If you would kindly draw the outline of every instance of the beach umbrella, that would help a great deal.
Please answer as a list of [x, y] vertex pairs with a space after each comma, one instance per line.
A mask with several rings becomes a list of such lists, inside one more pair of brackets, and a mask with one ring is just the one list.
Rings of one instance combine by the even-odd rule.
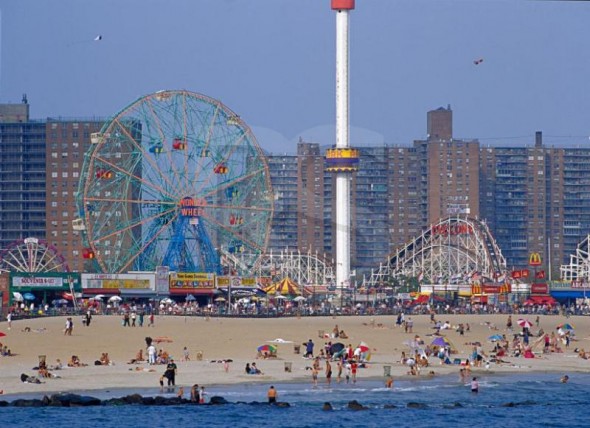
[[518, 319], [517, 321], [518, 325], [524, 328], [531, 328], [533, 324], [527, 319]]
[[360, 342], [357, 348], [361, 350], [359, 351], [362, 353], [368, 352], [369, 350], [369, 346], [363, 341], [361, 342]]
[[344, 349], [345, 349], [345, 345], [342, 343], [335, 343], [331, 345], [330, 350], [331, 354], [333, 355], [338, 353]]
[[305, 301], [306, 299], [306, 298], [302, 296], [298, 296], [293, 299], [293, 300], [297, 302]]
[[95, 300], [102, 300], [105, 296], [101, 294], [99, 294], [95, 296], [92, 298]]
[[24, 299], [21, 293], [19, 292], [12, 292], [14, 300], [18, 302], [22, 302]]
[[560, 329], [567, 330], [574, 330], [575, 328], [572, 324], [568, 323], [562, 323], [558, 325], [557, 324], [557, 329], [562, 328]]
[[35, 296], [31, 293], [28, 292], [23, 294], [23, 298], [26, 300], [31, 301], [35, 300]]
[[4, 337], [7, 335], [3, 332], [0, 332], [0, 337]]
[[195, 301], [196, 299], [194, 295], [190, 294], [185, 297], [185, 301]]
[[272, 354], [277, 352], [277, 348], [275, 345], [269, 344], [265, 344], [260, 346], [257, 348], [257, 351], [263, 353], [268, 352], [266, 353]]
[[213, 300], [216, 302], [224, 302], [227, 300], [223, 297], [217, 297], [217, 298]]
[[122, 298], [119, 296], [112, 296], [107, 300], [110, 302], [118, 302], [122, 301]]
[[495, 334], [493, 335], [488, 337], [488, 340], [493, 342], [503, 340], [503, 336], [499, 334]]
[[442, 347], [445, 347], [450, 346], [450, 343], [446, 337], [440, 336], [438, 337], [436, 337], [431, 343], [431, 345]]

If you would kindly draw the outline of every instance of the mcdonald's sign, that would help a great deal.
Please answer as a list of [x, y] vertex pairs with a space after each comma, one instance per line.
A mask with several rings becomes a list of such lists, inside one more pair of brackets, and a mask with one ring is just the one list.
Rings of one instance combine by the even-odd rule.
[[529, 259], [529, 265], [532, 266], [540, 266], [542, 262], [541, 261], [541, 257], [539, 253], [531, 253]]

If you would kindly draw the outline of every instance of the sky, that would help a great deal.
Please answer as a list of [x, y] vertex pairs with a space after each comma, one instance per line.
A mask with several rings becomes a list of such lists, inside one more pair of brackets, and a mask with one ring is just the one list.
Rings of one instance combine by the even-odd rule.
[[[33, 118], [62, 117], [110, 117], [140, 97], [162, 89], [185, 89], [217, 98], [242, 117], [253, 130], [263, 148], [274, 153], [294, 153], [298, 138], [326, 145], [335, 144], [335, 15], [328, 0], [0, 0], [0, 103], [19, 102], [26, 92]], [[352, 145], [407, 145], [426, 136], [426, 111], [450, 104], [454, 113], [454, 138], [478, 138], [484, 144], [496, 145], [533, 144], [535, 131], [543, 131], [546, 145], [590, 145], [590, 2], [514, 0], [358, 0], [351, 16], [350, 112]]]

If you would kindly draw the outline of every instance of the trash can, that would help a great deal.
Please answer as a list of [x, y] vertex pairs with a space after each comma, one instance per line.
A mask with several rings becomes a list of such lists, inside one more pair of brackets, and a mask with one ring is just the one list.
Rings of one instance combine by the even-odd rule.
[[384, 372], [384, 376], [386, 377], [391, 375], [391, 366], [389, 365], [384, 365], [383, 368]]
[[286, 372], [290, 372], [288, 373], [292, 372], [292, 363], [290, 362], [285, 362], [284, 365], [284, 371]]
[[294, 345], [294, 354], [300, 354], [301, 345]]
[[197, 351], [196, 356], [197, 361], [202, 361], [203, 359], [203, 351]]
[[324, 330], [318, 330], [318, 335], [320, 338], [324, 338], [324, 334], [325, 334]]

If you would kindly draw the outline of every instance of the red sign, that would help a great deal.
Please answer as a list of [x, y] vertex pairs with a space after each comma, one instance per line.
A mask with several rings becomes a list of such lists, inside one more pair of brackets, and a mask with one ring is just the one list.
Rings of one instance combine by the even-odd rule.
[[482, 288], [484, 293], [489, 294], [497, 294], [501, 293], [501, 288], [498, 284], [498, 286], [494, 285], [484, 285]]
[[535, 283], [531, 285], [531, 293], [534, 294], [548, 294], [549, 290], [549, 288], [547, 284], [537, 283]]

